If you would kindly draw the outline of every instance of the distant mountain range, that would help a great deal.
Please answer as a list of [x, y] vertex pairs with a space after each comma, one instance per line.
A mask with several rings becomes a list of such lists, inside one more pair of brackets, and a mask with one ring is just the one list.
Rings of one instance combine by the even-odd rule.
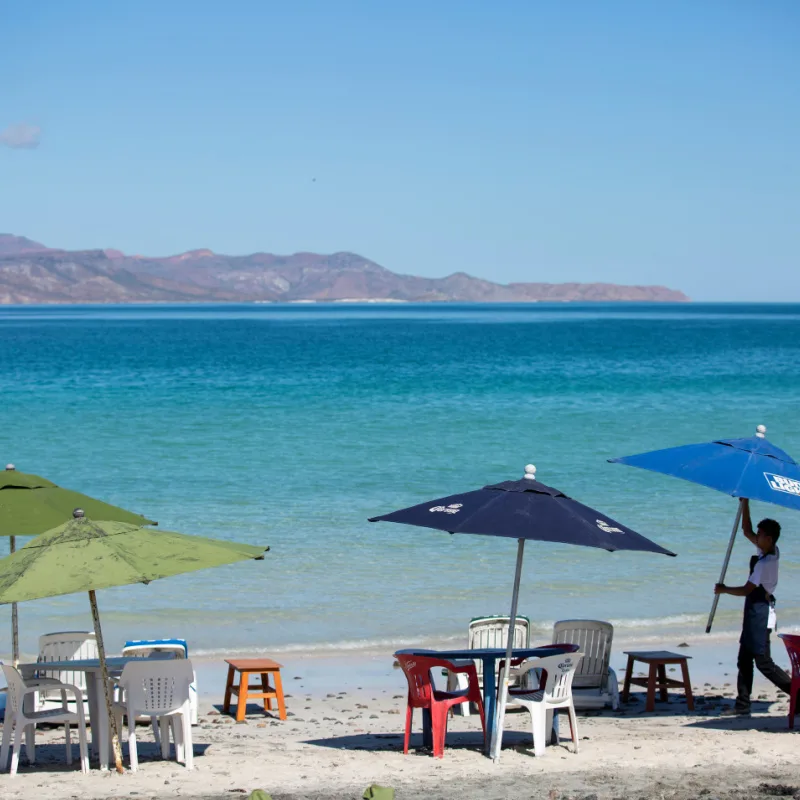
[[0, 304], [207, 302], [569, 302], [609, 301], [686, 302], [690, 299], [682, 292], [659, 286], [625, 286], [606, 283], [515, 283], [503, 285], [458, 272], [443, 278], [426, 278], [397, 274], [361, 256], [345, 252], [328, 255], [297, 253], [287, 256], [260, 253], [244, 256], [224, 256], [208, 250], [195, 250], [165, 258], [132, 257], [115, 250], [68, 251], [50, 248], [23, 237], [0, 233]]

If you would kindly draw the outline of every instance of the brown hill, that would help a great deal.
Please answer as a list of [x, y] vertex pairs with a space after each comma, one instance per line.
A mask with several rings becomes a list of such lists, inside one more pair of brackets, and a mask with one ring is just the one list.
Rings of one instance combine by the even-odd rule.
[[427, 278], [397, 274], [361, 256], [347, 252], [328, 255], [298, 253], [287, 256], [259, 253], [246, 256], [223, 256], [208, 250], [195, 250], [165, 258], [130, 257], [116, 250], [69, 251], [51, 249], [23, 237], [0, 234], [0, 304], [65, 303], [191, 302], [287, 302], [310, 301], [457, 302], [622, 301], [686, 302], [688, 298], [681, 292], [662, 287], [567, 283], [563, 284], [517, 283], [505, 286], [459, 272], [443, 278]]

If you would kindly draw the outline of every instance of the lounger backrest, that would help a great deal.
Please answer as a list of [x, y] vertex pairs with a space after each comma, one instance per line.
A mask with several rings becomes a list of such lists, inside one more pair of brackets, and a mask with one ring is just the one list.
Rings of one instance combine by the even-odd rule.
[[[95, 634], [91, 632], [81, 631], [69, 631], [45, 634], [39, 637], [39, 651], [38, 662], [93, 659], [98, 657], [98, 653]], [[39, 676], [53, 678], [65, 683], [77, 686], [81, 691], [86, 691], [86, 681], [84, 672], [64, 670], [56, 671], [38, 670]]]
[[555, 623], [553, 639], [554, 643], [571, 643], [579, 646], [583, 655], [574, 678], [574, 687], [579, 688], [599, 688], [605, 685], [610, 659], [613, 636], [613, 626], [607, 622], [592, 620], [563, 620]]
[[[473, 619], [469, 624], [468, 637], [468, 649], [495, 648], [507, 648], [510, 617], [506, 616], [488, 616]], [[522, 648], [530, 647], [530, 620], [526, 617], [518, 616], [515, 620], [514, 642], [513, 647]], [[483, 661], [476, 661], [476, 667], [480, 677], [482, 674]]]

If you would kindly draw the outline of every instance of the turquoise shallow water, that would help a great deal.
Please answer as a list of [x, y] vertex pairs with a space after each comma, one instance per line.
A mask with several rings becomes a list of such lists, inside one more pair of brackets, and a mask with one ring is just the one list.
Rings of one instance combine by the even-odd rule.
[[[116, 649], [126, 637], [185, 635], [196, 652], [354, 647], [460, 635], [471, 616], [508, 611], [515, 551], [514, 542], [366, 522], [367, 516], [521, 475], [525, 463], [536, 463], [540, 479], [598, 508], [680, 554], [677, 559], [531, 543], [527, 550], [520, 609], [543, 627], [556, 618], [586, 616], [613, 619], [621, 629], [701, 632], [736, 506], [730, 498], [683, 482], [605, 462], [608, 457], [712, 438], [750, 435], [761, 422], [774, 442], [796, 456], [800, 455], [800, 305], [588, 306], [264, 306], [0, 308], [0, 460], [156, 518], [163, 528], [271, 545], [267, 561], [233, 566], [151, 584], [103, 591], [99, 597], [109, 648]], [[85, 597], [63, 597], [21, 606], [23, 650], [34, 652], [41, 631], [91, 627]], [[800, 624], [800, 516], [774, 507], [755, 506], [755, 515], [776, 515], [784, 524], [780, 611], [783, 624]], [[740, 601], [725, 598], [719, 628], [736, 628]], [[749, 549], [741, 543], [734, 553], [732, 578], [744, 580]], [[8, 651], [8, 609], [0, 609], [0, 651]]]

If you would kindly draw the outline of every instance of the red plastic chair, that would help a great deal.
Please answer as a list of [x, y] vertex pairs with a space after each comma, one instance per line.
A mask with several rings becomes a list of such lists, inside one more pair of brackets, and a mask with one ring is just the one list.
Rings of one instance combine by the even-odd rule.
[[800, 700], [800, 635], [779, 634], [779, 637], [784, 641], [792, 666], [792, 677], [790, 693], [789, 720], [789, 728], [794, 729], [794, 719], [798, 709], [798, 703]]
[[[414, 708], [430, 709], [434, 757], [443, 758], [447, 726], [448, 712], [452, 706], [467, 701], [476, 702], [479, 712], [485, 741], [486, 729], [483, 702], [480, 691], [475, 663], [463, 666], [444, 659], [426, 656], [397, 654], [396, 657], [408, 681], [408, 693], [404, 748], [404, 754], [408, 753], [410, 735]], [[466, 673], [468, 677], [468, 689], [451, 692], [437, 690], [434, 685], [431, 670], [443, 667], [454, 673]]]

